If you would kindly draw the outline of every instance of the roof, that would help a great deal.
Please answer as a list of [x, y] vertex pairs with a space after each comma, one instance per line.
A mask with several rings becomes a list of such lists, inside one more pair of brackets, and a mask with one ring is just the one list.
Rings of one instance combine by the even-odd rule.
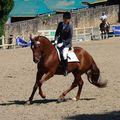
[[82, 0], [14, 0], [15, 5], [12, 11], [11, 11], [9, 16], [16, 17], [20, 16], [23, 17], [34, 17], [41, 14], [50, 13], [60, 10], [64, 10], [64, 11], [68, 10], [67, 11], [75, 9], [79, 9], [87, 7], [87, 6], [81, 3]]
[[82, 0], [44, 0], [44, 3], [51, 9], [55, 11], [60, 10], [72, 10], [86, 8], [87, 6], [83, 4], [82, 5]]
[[14, 6], [14, 7], [10, 13], [9, 17], [10, 16], [14, 17], [12, 16], [19, 17], [17, 16], [25, 17], [23, 16], [28, 17], [34, 17], [41, 14], [50, 13], [53, 11], [51, 10], [47, 7], [43, 1], [44, 0], [14, 0], [15, 5]]
[[14, 0], [15, 5], [12, 11], [11, 11], [9, 16], [16, 17], [34, 17], [42, 14], [46, 14], [51, 13], [57, 11], [69, 11], [77, 9], [80, 9], [88, 7], [89, 6], [82, 3], [84, 2], [85, 4], [85, 2], [90, 4], [94, 4], [102, 2], [106, 2], [108, 0]]

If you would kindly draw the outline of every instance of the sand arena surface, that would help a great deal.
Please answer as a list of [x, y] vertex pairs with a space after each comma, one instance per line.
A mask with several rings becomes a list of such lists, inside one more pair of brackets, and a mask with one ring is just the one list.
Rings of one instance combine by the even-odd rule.
[[82, 76], [84, 80], [84, 84], [81, 96], [81, 100], [77, 102], [73, 101], [69, 99], [75, 97], [77, 90], [77, 88], [70, 92], [66, 97], [66, 101], [58, 104], [56, 101], [59, 95], [70, 86], [73, 80], [72, 74], [69, 74], [66, 78], [62, 76], [55, 76], [44, 84], [42, 88], [45, 93], [47, 97], [47, 100], [43, 100], [39, 95], [37, 91], [33, 100], [34, 104], [28, 106], [24, 106], [24, 102], [28, 99], [32, 91], [33, 86], [35, 81], [36, 71], [36, 65], [32, 61], [32, 53], [30, 48], [21, 48], [13, 50], [14, 49], [6, 50], [0, 50], [0, 120], [120, 120], [120, 38], [111, 38], [107, 40], [94, 41], [88, 42], [82, 42], [74, 43], [74, 46], [80, 46], [87, 50], [93, 57], [99, 67], [101, 71], [102, 79], [108, 80], [108, 84], [106, 88], [102, 89], [97, 88], [89, 83], [86, 76]]

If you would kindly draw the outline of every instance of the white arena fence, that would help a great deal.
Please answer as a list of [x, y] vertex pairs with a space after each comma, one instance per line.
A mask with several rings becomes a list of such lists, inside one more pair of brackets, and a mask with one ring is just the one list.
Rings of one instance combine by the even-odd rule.
[[[96, 39], [100, 39], [100, 33], [99, 28], [87, 27], [83, 27], [85, 28], [74, 28], [73, 33], [73, 42], [84, 41], [88, 41]], [[16, 45], [16, 37], [15, 39], [12, 35], [11, 38], [7, 38], [10, 40], [5, 40], [7, 39], [3, 36], [1, 36], [0, 39], [1, 43], [0, 48], [4, 49], [9, 48], [14, 48], [18, 47]], [[54, 39], [55, 33], [56, 30], [38, 30], [38, 34], [44, 36], [45, 36], [51, 41], [55, 40]], [[10, 41], [7, 45], [5, 42], [5, 41]]]
[[[99, 28], [87, 27], [83, 27], [85, 28], [75, 28], [73, 31], [73, 42], [80, 41], [89, 41], [94, 39], [98, 39], [96, 38], [97, 36], [99, 40], [100, 36], [100, 33]], [[39, 35], [45, 36], [51, 41], [55, 40], [54, 39], [55, 33], [56, 30], [38, 30]]]
[[16, 40], [12, 37], [7, 38], [9, 39], [9, 43], [6, 44], [5, 41], [6, 41], [6, 37], [2, 35], [0, 38], [0, 44], [1, 42], [0, 46], [0, 50], [2, 47], [2, 49], [6, 49], [9, 48], [7, 49], [11, 48], [15, 48], [16, 46]]

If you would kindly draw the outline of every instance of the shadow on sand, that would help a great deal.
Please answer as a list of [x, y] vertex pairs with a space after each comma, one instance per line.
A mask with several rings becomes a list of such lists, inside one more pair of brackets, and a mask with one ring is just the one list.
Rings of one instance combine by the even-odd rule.
[[101, 114], [83, 114], [71, 116], [64, 118], [66, 120], [120, 120], [120, 111], [111, 111], [113, 112], [108, 112]]
[[[32, 104], [46, 104], [54, 102], [59, 103], [58, 100], [59, 99], [41, 99], [39, 100], [34, 100], [33, 99]], [[5, 103], [0, 103], [0, 106], [4, 106], [15, 105], [26, 105], [24, 104], [28, 101], [20, 100], [15, 100], [13, 101], [9, 101]], [[82, 101], [84, 100], [86, 101], [97, 100], [94, 98], [82, 98], [79, 100], [83, 100]], [[64, 99], [65, 100], [61, 102], [66, 102], [72, 100], [71, 98], [68, 98]]]
[[[5, 103], [0, 103], [0, 106], [4, 106], [15, 105], [26, 105], [26, 102], [28, 101], [24, 101], [20, 100], [22, 101], [18, 100], [13, 100], [15, 101], [9, 101]], [[53, 102], [57, 102], [57, 99], [46, 99], [42, 100], [35, 100], [31, 103], [34, 104], [45, 104]]]

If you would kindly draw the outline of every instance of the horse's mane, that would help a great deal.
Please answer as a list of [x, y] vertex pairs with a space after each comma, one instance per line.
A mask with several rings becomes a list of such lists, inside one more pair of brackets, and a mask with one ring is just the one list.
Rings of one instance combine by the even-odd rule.
[[46, 40], [47, 41], [51, 41], [45, 36], [38, 35], [38, 37]]
[[48, 53], [53, 51], [54, 49], [55, 51], [55, 48], [52, 43], [47, 37], [38, 35], [37, 37], [38, 41], [42, 42], [44, 44], [44, 48], [47, 53], [48, 51]]

